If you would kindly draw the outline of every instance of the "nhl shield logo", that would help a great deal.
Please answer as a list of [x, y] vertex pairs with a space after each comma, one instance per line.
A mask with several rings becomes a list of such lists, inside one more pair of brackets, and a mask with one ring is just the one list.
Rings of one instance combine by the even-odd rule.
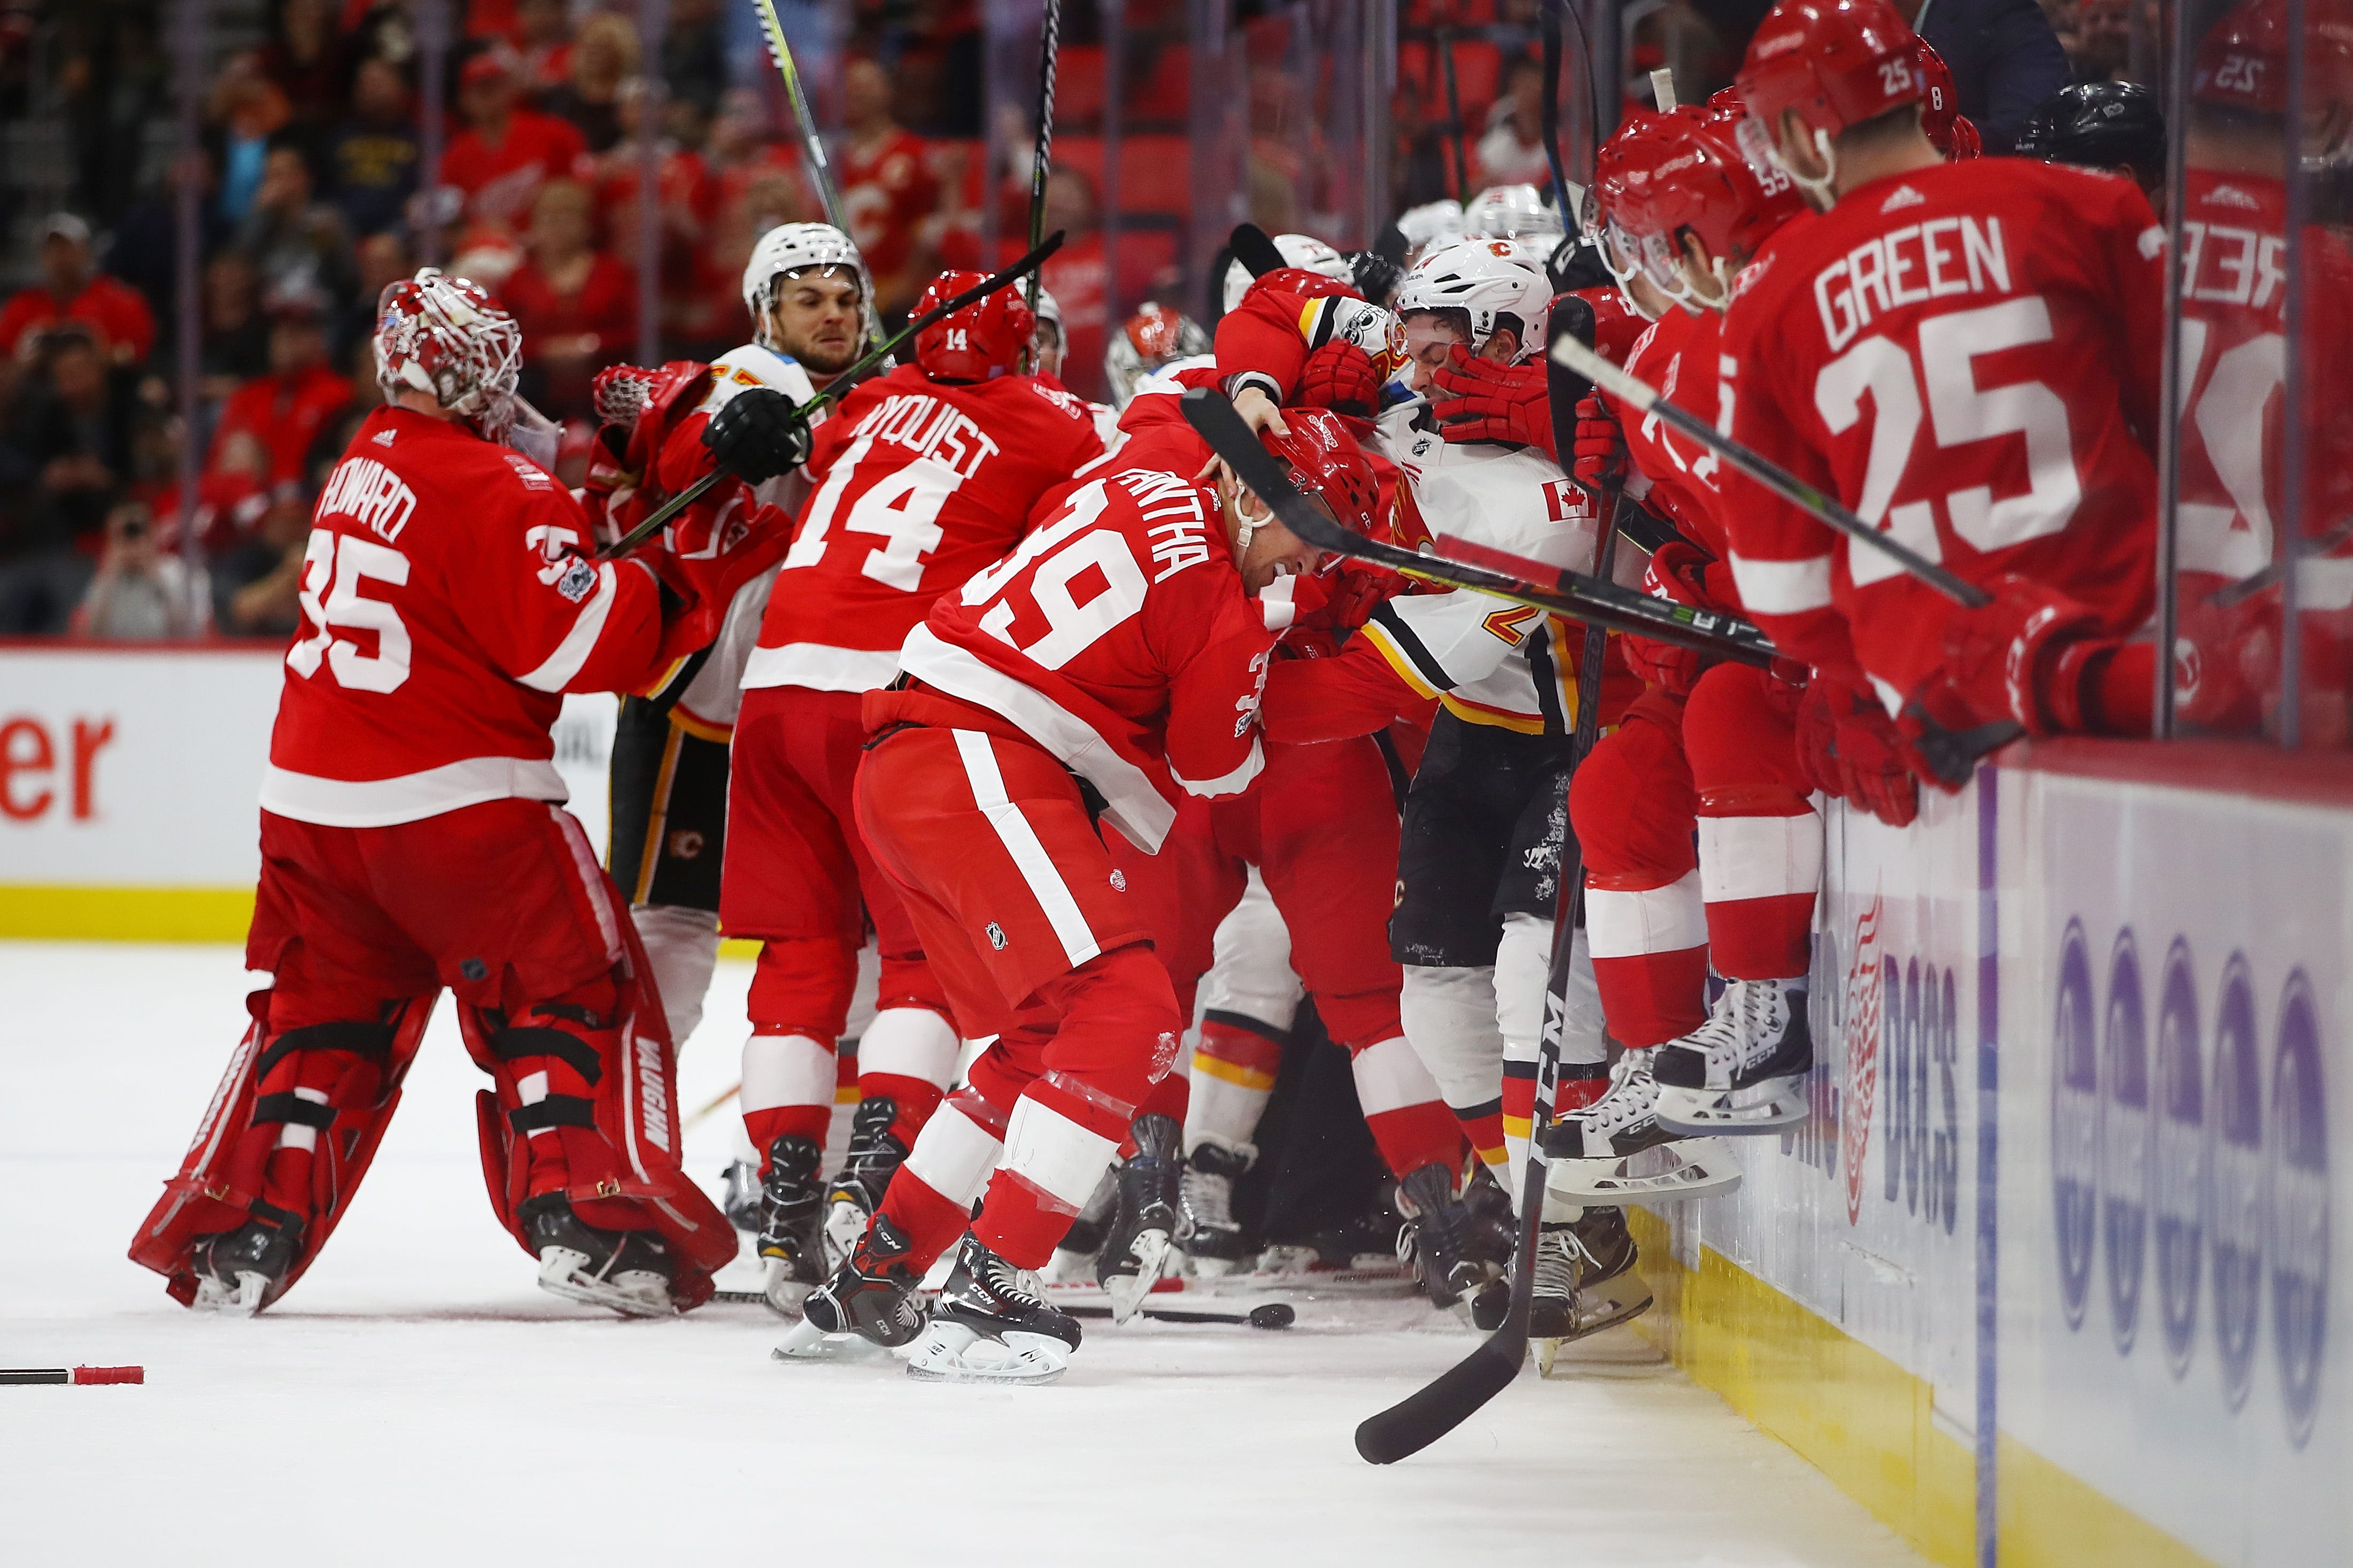
[[1002, 951], [1006, 948], [1008, 940], [1001, 927], [996, 921], [990, 921], [986, 924], [985, 930], [993, 950]]

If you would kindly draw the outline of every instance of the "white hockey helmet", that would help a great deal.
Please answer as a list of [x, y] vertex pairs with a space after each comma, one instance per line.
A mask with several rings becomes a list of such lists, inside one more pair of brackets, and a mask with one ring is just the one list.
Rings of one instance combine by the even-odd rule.
[[1545, 202], [1535, 185], [1521, 184], [1493, 186], [1481, 192], [1466, 207], [1461, 238], [1521, 239], [1546, 252], [1567, 233], [1562, 216]]
[[1511, 330], [1520, 345], [1514, 361], [1529, 358], [1544, 348], [1542, 329], [1554, 292], [1540, 255], [1517, 241], [1500, 239], [1465, 240], [1430, 254], [1415, 265], [1399, 287], [1394, 311], [1402, 322], [1425, 311], [1448, 317], [1464, 332], [1469, 349], [1476, 354], [1499, 327]]
[[1463, 236], [1464, 212], [1459, 204], [1450, 199], [1440, 199], [1408, 209], [1398, 217], [1395, 224], [1407, 243], [1408, 265], [1428, 254], [1460, 241]]
[[776, 279], [811, 268], [844, 268], [853, 272], [859, 282], [861, 305], [860, 334], [874, 316], [874, 290], [871, 274], [854, 242], [842, 231], [821, 222], [786, 223], [767, 230], [755, 244], [743, 276], [742, 295], [754, 324], [754, 341], [768, 348], [779, 347], [768, 342], [770, 308], [774, 300]]
[[[1298, 268], [1345, 282], [1353, 281], [1353, 270], [1345, 258], [1332, 247], [1309, 236], [1293, 233], [1275, 236], [1272, 241], [1286, 266]], [[1230, 262], [1223, 281], [1223, 310], [1229, 312], [1238, 308], [1254, 276], [1238, 259]]]
[[515, 390], [522, 361], [522, 333], [517, 321], [477, 283], [428, 268], [387, 286], [380, 295], [374, 340], [378, 384], [389, 400], [404, 389], [421, 391], [435, 397], [443, 408], [468, 420], [489, 439], [502, 440], [515, 418]]
[[[1035, 320], [1031, 342], [1037, 369], [1058, 377], [1068, 346], [1067, 328], [1062, 311], [1051, 293], [1040, 285], [1034, 305]], [[1016, 285], [1017, 291], [1022, 289], [1024, 285]]]
[[1211, 353], [1212, 339], [1203, 328], [1181, 313], [1155, 302], [1145, 302], [1108, 342], [1103, 363], [1113, 405], [1124, 410], [1134, 397], [1137, 385], [1155, 372], [1176, 361]]

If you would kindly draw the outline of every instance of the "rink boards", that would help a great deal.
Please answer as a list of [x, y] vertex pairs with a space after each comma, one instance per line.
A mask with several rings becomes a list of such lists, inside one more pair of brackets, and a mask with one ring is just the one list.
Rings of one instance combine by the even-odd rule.
[[[2348, 865], [2353, 811], [2341, 783], [2232, 748], [2197, 753], [2082, 742], [2044, 747], [1926, 806], [1908, 831], [1837, 813], [1830, 826], [1812, 984], [1812, 1119], [1791, 1137], [1743, 1141], [1744, 1189], [1711, 1205], [1669, 1205], [1641, 1231], [1662, 1307], [1650, 1326], [1687, 1370], [1800, 1452], [1939, 1563], [2148, 1567], [2353, 1563], [2353, 1372], [2347, 1364], [2349, 1250], [2333, 1228], [2353, 1200], [2332, 1168], [2331, 1128], [2353, 1126], [2353, 1058], [2345, 1051]], [[2209, 765], [2248, 770], [2224, 795], [2153, 776], [2152, 763], [2190, 776]]]

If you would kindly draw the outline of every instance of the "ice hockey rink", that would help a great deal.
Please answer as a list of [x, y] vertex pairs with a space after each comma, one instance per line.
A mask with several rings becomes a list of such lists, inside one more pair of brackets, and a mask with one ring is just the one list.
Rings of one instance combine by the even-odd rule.
[[[982, 1563], [1571, 1562], [1708, 1568], [1892, 1568], [1921, 1560], [1820, 1475], [1621, 1331], [1591, 1342], [1571, 1377], [1524, 1378], [1455, 1433], [1411, 1461], [1376, 1469], [1353, 1453], [1353, 1424], [1435, 1374], [1475, 1342], [1469, 1331], [1410, 1301], [1301, 1301], [1294, 1329], [1093, 1323], [1067, 1378], [1048, 1389], [997, 1390], [913, 1384], [896, 1364], [794, 1366], [768, 1359], [782, 1324], [763, 1307], [718, 1303], [675, 1322], [628, 1322], [546, 1296], [485, 1205], [470, 1098], [479, 1080], [446, 1015], [437, 1018], [364, 1194], [292, 1298], [250, 1322], [192, 1315], [124, 1255], [132, 1232], [176, 1163], [244, 1021], [242, 958], [231, 946], [0, 943], [0, 1165], [12, 1266], [0, 1279], [0, 1361], [11, 1365], [142, 1364], [143, 1386], [0, 1388], [0, 1560], [25, 1564], [338, 1563], [941, 1560]], [[681, 1105], [700, 1106], [729, 1085], [748, 964], [723, 963], [708, 1021], [681, 1061]], [[689, 1137], [690, 1170], [713, 1183], [730, 1148], [723, 1117]]]

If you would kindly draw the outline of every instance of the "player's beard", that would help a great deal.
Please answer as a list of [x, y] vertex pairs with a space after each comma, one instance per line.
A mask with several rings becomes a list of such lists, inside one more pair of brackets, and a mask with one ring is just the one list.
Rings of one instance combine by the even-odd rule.
[[838, 375], [854, 363], [859, 355], [860, 342], [854, 335], [838, 349], [812, 343], [807, 345], [788, 347], [786, 352], [814, 375], [828, 377]]

